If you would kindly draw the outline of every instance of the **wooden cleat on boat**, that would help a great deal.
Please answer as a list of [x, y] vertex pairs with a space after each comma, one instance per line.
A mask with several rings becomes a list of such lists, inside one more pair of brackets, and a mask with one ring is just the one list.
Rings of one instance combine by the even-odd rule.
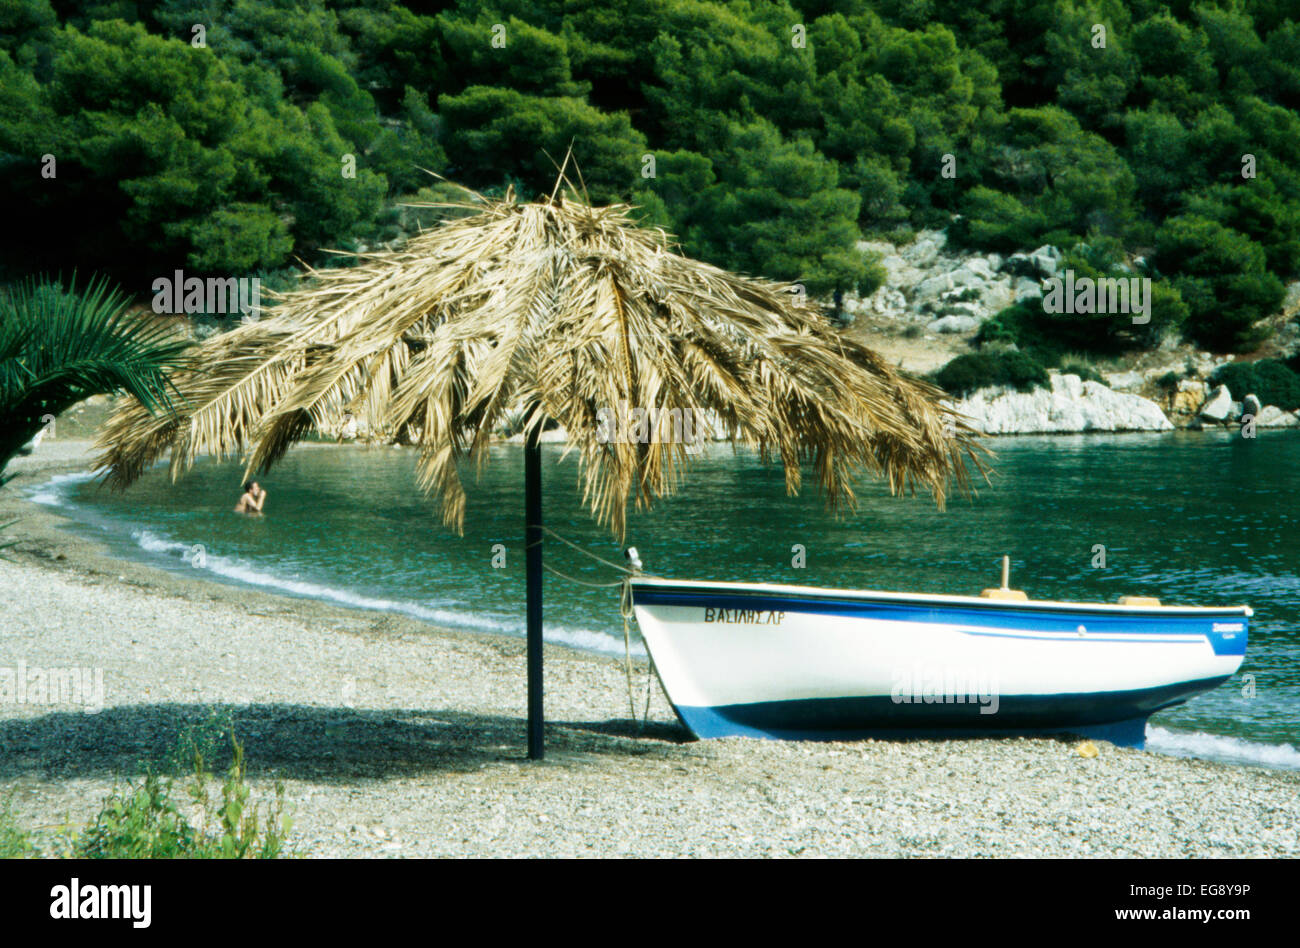
[[1002, 561], [1002, 582], [1000, 588], [990, 588], [982, 590], [980, 594], [982, 598], [991, 599], [1021, 601], [1028, 601], [1027, 594], [1022, 591], [1009, 588], [1009, 556], [1003, 556]]
[[980, 597], [988, 599], [1028, 601], [1027, 595], [1024, 591], [1006, 588], [989, 588], [981, 591]]

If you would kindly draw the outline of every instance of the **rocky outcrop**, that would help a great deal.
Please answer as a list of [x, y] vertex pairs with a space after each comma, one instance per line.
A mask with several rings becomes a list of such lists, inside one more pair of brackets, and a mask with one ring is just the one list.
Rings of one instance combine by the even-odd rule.
[[1261, 408], [1255, 418], [1256, 427], [1274, 428], [1279, 427], [1293, 427], [1300, 426], [1300, 414], [1283, 410], [1275, 406], [1269, 405]]
[[1017, 301], [1042, 295], [1042, 281], [1057, 274], [1062, 257], [1061, 250], [1047, 245], [1027, 254], [1016, 254], [1006, 258], [999, 254], [970, 255], [951, 252], [944, 231], [920, 231], [913, 243], [900, 247], [885, 241], [859, 242], [859, 249], [878, 254], [887, 280], [870, 298], [845, 297], [843, 308], [849, 318], [863, 313], [925, 324], [929, 332], [972, 332], [987, 318]]
[[1230, 392], [1226, 385], [1219, 385], [1210, 395], [1200, 408], [1199, 413], [1201, 418], [1209, 422], [1220, 423], [1228, 421], [1232, 416], [1234, 405]]
[[938, 333], [959, 333], [972, 331], [978, 328], [980, 321], [975, 315], [953, 314], [936, 320], [926, 325], [927, 330]]
[[1189, 417], [1194, 416], [1207, 399], [1208, 386], [1204, 381], [1193, 379], [1184, 379], [1177, 382], [1177, 388], [1170, 400], [1170, 413]]
[[1003, 388], [983, 389], [951, 405], [954, 410], [966, 416], [977, 429], [987, 434], [1065, 433], [1119, 431], [1166, 431], [1174, 427], [1155, 402], [1133, 394], [1116, 392], [1105, 385], [1094, 381], [1083, 382], [1077, 375], [1057, 375], [1051, 376], [1051, 388], [1022, 393]]

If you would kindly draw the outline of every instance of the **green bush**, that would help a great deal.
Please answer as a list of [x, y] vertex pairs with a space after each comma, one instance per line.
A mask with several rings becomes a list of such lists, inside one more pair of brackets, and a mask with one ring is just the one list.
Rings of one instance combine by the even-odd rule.
[[1065, 360], [1060, 367], [1060, 373], [1077, 375], [1082, 381], [1094, 381], [1105, 384], [1105, 378], [1097, 371], [1087, 364], [1072, 360]]
[[[236, 739], [227, 721], [215, 716], [204, 724], [186, 729], [171, 754], [160, 765], [146, 764], [146, 777], [116, 790], [106, 799], [100, 812], [83, 830], [60, 833], [54, 852], [43, 853], [33, 842], [29, 834], [14, 824], [7, 801], [0, 809], [0, 858], [38, 857], [44, 855], [62, 855], [77, 858], [276, 858], [284, 855], [291, 822], [285, 811], [284, 785], [276, 783], [274, 799], [264, 809], [251, 801], [251, 792], [246, 782], [243, 745]], [[217, 795], [211, 792], [213, 777], [207, 762], [224, 729], [232, 751], [231, 763]], [[191, 777], [184, 785], [174, 773], [188, 767]]]
[[1043, 366], [1025, 353], [1011, 351], [971, 353], [956, 357], [936, 372], [933, 377], [936, 384], [955, 397], [962, 398], [979, 389], [994, 386], [1005, 386], [1024, 392], [1048, 385], [1048, 373]]
[[1278, 359], [1266, 359], [1253, 362], [1236, 362], [1220, 367], [1209, 379], [1211, 385], [1226, 385], [1235, 401], [1242, 401], [1247, 394], [1254, 394], [1260, 401], [1261, 405], [1273, 405], [1288, 411], [1300, 409], [1300, 375]]
[[[1151, 285], [1151, 306], [1149, 323], [1134, 324], [1130, 315], [1109, 313], [1077, 314], [1046, 312], [1041, 297], [1030, 298], [1002, 310], [984, 322], [976, 338], [977, 346], [992, 343], [1013, 344], [1047, 366], [1053, 366], [1068, 352], [1111, 355], [1138, 347], [1149, 347], [1158, 343], [1163, 335], [1177, 331], [1187, 318], [1188, 308], [1172, 283], [1153, 279]], [[1080, 257], [1067, 255], [1064, 265], [1075, 270], [1076, 277], [1129, 279], [1137, 275], [1116, 270], [1098, 271]]]
[[1034, 246], [1046, 228], [1046, 219], [1039, 211], [1028, 207], [1014, 196], [977, 185], [968, 194], [962, 206], [963, 215], [953, 223], [949, 231], [950, 238], [960, 245], [976, 248], [986, 248], [1008, 253]]
[[219, 806], [211, 797], [204, 755], [196, 746], [193, 757], [193, 778], [184, 790], [198, 815], [198, 826], [191, 824], [173, 799], [175, 780], [151, 772], [139, 783], [114, 793], [91, 825], [74, 842], [74, 855], [87, 858], [276, 858], [284, 854], [285, 837], [292, 823], [284, 811], [284, 787], [277, 782], [274, 801], [268, 806], [264, 818], [259, 819], [259, 806], [250, 804], [250, 791], [245, 779], [243, 745], [231, 734], [232, 762], [221, 787]]
[[37, 853], [30, 840], [29, 835], [15, 824], [12, 816], [11, 801], [6, 799], [0, 810], [0, 859], [23, 858]]
[[1161, 271], [1174, 274], [1173, 283], [1188, 308], [1186, 327], [1188, 336], [1201, 346], [1217, 351], [1247, 351], [1266, 337], [1267, 331], [1256, 324], [1279, 308], [1286, 292], [1281, 281], [1267, 270], [1265, 249], [1241, 233], [1204, 218], [1185, 216], [1169, 219], [1157, 234], [1157, 262]]

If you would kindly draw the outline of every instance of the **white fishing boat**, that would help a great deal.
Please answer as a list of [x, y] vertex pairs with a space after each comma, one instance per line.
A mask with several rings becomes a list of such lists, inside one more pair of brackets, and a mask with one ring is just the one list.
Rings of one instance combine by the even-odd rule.
[[629, 580], [636, 619], [667, 696], [684, 725], [698, 737], [752, 736], [785, 739], [845, 739], [863, 737], [966, 737], [1065, 732], [1141, 747], [1149, 715], [1218, 686], [1237, 671], [1245, 654], [1250, 606], [1210, 607], [1165, 606], [1152, 599], [1125, 596], [1116, 604], [1034, 601], [1007, 587], [1004, 565], [1003, 587], [972, 596], [843, 590], [788, 585], [685, 581], [635, 575]]

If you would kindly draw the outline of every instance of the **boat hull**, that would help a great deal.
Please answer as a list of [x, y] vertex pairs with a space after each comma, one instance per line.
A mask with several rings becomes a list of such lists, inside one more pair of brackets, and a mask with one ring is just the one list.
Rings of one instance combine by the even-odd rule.
[[968, 737], [1063, 732], [1082, 734], [1140, 747], [1148, 715], [1217, 686], [1237, 671], [1245, 653], [1249, 607], [1207, 609], [1004, 601], [957, 597], [827, 590], [790, 586], [680, 582], [638, 577], [633, 580], [633, 600], [639, 626], [668, 697], [685, 726], [698, 737], [752, 736], [785, 739], [849, 739], [867, 737]]

